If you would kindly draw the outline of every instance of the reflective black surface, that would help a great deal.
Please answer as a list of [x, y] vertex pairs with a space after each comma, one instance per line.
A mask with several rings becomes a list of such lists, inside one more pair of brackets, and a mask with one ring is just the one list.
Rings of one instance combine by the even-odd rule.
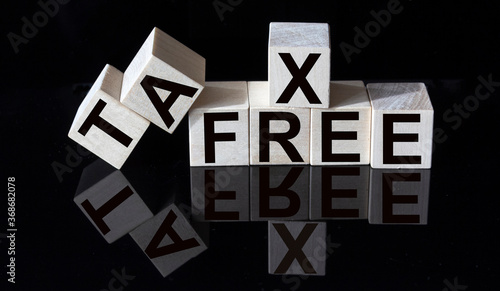
[[[400, 1], [402, 9], [362, 48], [346, 57], [340, 43], [355, 46], [356, 31], [364, 29], [391, 1], [364, 2], [290, 1], [157, 1], [128, 4], [116, 1], [103, 1], [93, 4], [74, 1], [60, 5], [52, 17], [37, 19], [39, 26], [15, 51], [8, 38], [10, 32], [23, 37], [23, 17], [33, 22], [33, 14], [44, 10], [35, 0], [4, 3], [0, 108], [2, 125], [1, 178], [16, 177], [16, 285], [8, 283], [6, 271], [0, 277], [3, 290], [110, 290], [122, 287], [126, 290], [232, 289], [257, 290], [465, 290], [496, 290], [500, 241], [497, 234], [500, 222], [496, 177], [499, 158], [497, 141], [500, 78], [497, 3], [489, 1], [477, 1], [473, 3]], [[215, 219], [206, 219], [206, 208], [200, 211], [193, 202], [192, 179], [195, 168], [189, 168], [187, 119], [183, 121], [172, 136], [152, 125], [120, 171], [152, 214], [162, 213], [171, 202], [179, 206], [178, 219], [191, 212], [190, 225], [207, 249], [185, 260], [165, 278], [135, 240], [128, 234], [109, 244], [73, 200], [85, 168], [99, 159], [66, 137], [72, 120], [86, 92], [106, 63], [125, 69], [154, 25], [158, 26], [207, 59], [206, 80], [267, 80], [267, 42], [269, 21], [306, 21], [329, 22], [332, 30], [332, 80], [395, 81], [418, 81], [426, 84], [434, 109], [435, 146], [432, 170], [420, 174], [421, 181], [428, 181], [428, 196], [420, 196], [410, 190], [413, 182], [393, 182], [394, 188], [419, 198], [408, 198], [409, 204], [388, 204], [383, 189], [374, 192], [373, 181], [383, 181], [383, 172], [361, 167], [359, 178], [340, 179], [357, 192], [356, 198], [331, 198], [331, 212], [322, 204], [311, 205], [314, 196], [336, 196], [323, 188], [324, 167], [304, 167], [295, 190], [299, 198], [310, 201], [297, 211], [298, 220], [266, 217], [259, 219], [261, 213], [252, 211], [261, 201], [254, 200], [253, 190], [265, 184], [254, 178], [263, 169], [250, 167], [235, 189], [213, 189], [217, 191], [236, 191], [235, 201], [227, 192], [213, 202]], [[325, 257], [325, 276], [269, 275], [269, 224], [285, 222], [326, 223], [325, 236], [311, 264], [314, 268]], [[10, 234], [7, 230], [7, 209], [1, 210], [0, 249], [2, 265], [9, 265]], [[394, 216], [403, 214], [412, 224], [394, 225]], [[231, 222], [222, 221], [220, 212], [230, 213]], [[372, 224], [384, 221], [384, 212], [392, 224]], [[336, 177], [332, 177], [330, 189], [336, 189]], [[231, 7], [221, 15], [225, 3]], [[305, 227], [295, 225], [297, 234]], [[388, 179], [399, 179], [397, 175], [389, 175]], [[153, 237], [145, 237], [148, 245]], [[278, 187], [270, 180], [269, 187]]]

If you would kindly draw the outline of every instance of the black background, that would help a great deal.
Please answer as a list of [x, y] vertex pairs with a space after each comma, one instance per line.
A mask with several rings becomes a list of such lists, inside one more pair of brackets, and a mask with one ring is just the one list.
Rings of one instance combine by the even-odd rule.
[[[454, 278], [469, 290], [498, 290], [499, 231], [500, 217], [497, 184], [499, 87], [459, 124], [445, 120], [445, 112], [475, 94], [479, 76], [500, 81], [500, 26], [498, 1], [418, 1], [401, 0], [402, 12], [392, 16], [391, 22], [348, 62], [339, 47], [343, 41], [352, 45], [356, 27], [362, 28], [373, 19], [369, 11], [386, 9], [388, 1], [229, 1], [235, 5], [220, 18], [211, 1], [72, 1], [59, 7], [59, 12], [15, 53], [7, 37], [10, 31], [22, 37], [22, 16], [30, 19], [40, 8], [36, 1], [3, 1], [1, 5], [1, 68], [0, 73], [1, 179], [16, 176], [17, 199], [16, 286], [6, 285], [21, 290], [102, 290], [112, 277], [111, 270], [126, 267], [127, 272], [136, 276], [124, 290], [224, 289], [267, 290], [281, 289], [380, 290], [446, 290], [445, 280], [454, 283]], [[282, 276], [267, 275], [267, 224], [262, 222], [226, 223], [210, 223], [210, 249], [163, 279], [128, 235], [109, 246], [72, 201], [82, 170], [97, 157], [89, 155], [60, 181], [52, 169], [53, 162], [65, 163], [66, 147], [76, 148], [76, 144], [67, 137], [68, 130], [87, 89], [107, 63], [124, 71], [153, 27], [158, 27], [206, 58], [206, 81], [242, 80], [266, 80], [268, 28], [271, 21], [328, 22], [331, 28], [332, 63], [331, 79], [335, 80], [394, 81], [418, 81], [426, 83], [435, 111], [434, 127], [444, 132], [437, 141], [433, 159], [428, 226], [375, 226], [363, 221], [330, 221], [327, 228], [333, 242], [341, 244], [327, 261], [327, 277], [293, 278], [283, 281]], [[189, 191], [188, 143], [187, 124], [185, 119], [172, 136], [151, 125], [123, 168], [125, 175], [153, 191], [160, 191], [165, 179], [176, 178]], [[1, 237], [1, 266], [7, 265], [7, 240]], [[6, 195], [1, 212], [6, 217]], [[2, 284], [6, 284], [7, 275], [2, 270]]]

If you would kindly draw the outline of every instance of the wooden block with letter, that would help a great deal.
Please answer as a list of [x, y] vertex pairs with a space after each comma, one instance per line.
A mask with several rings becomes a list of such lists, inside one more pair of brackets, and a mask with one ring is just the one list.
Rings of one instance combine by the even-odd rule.
[[207, 82], [203, 91], [191, 108], [189, 112], [190, 166], [226, 166], [249, 165], [248, 124], [248, 101], [247, 82]]
[[268, 224], [268, 270], [270, 274], [276, 274], [311, 275], [324, 276], [327, 256], [326, 231], [326, 222], [295, 222], [269, 221]]
[[366, 164], [370, 164], [370, 137], [371, 115], [371, 106], [363, 81], [334, 81], [330, 83], [330, 107], [326, 109], [311, 109], [311, 165], [343, 165]]
[[248, 89], [250, 108], [250, 165], [267, 164], [309, 164], [310, 126], [310, 108], [300, 108], [270, 107], [267, 103], [269, 95], [268, 82], [248, 82]]
[[153, 217], [150, 205], [147, 205], [131, 184], [120, 171], [115, 169], [101, 160], [98, 160], [84, 169], [77, 190], [74, 201], [80, 209], [102, 235], [108, 243], [112, 243], [149, 219]]
[[280, 107], [284, 106], [314, 108], [328, 108], [329, 104], [330, 58], [330, 38], [329, 25], [325, 23], [270, 23], [268, 68], [270, 87], [270, 105]]
[[150, 122], [123, 105], [119, 100], [123, 77], [123, 73], [110, 65], [106, 65], [79, 107], [69, 132], [69, 137], [113, 166], [119, 169], [124, 163], [148, 127]]
[[120, 101], [127, 106], [169, 133], [173, 132], [198, 96], [204, 87], [205, 77], [205, 59], [159, 29], [154, 28], [124, 73], [124, 78]]
[[373, 83], [367, 85], [368, 92], [372, 107], [371, 164], [372, 168], [412, 168], [427, 169], [431, 167], [433, 130], [433, 108], [424, 83]]

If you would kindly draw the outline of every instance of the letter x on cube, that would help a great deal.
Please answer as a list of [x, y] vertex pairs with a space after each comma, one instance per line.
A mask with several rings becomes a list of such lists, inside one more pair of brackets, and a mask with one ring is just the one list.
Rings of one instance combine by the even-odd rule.
[[283, 106], [313, 108], [328, 108], [329, 104], [330, 58], [330, 42], [329, 25], [325, 23], [270, 23], [269, 54], [268, 61], [270, 106]]

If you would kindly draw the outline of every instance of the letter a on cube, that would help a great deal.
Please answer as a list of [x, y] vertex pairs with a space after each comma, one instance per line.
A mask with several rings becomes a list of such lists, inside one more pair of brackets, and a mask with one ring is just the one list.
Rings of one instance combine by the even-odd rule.
[[205, 59], [176, 40], [159, 29], [155, 27], [124, 73], [124, 78], [120, 101], [127, 106], [169, 133], [173, 132], [196, 99], [204, 87], [205, 71]]
[[116, 168], [120, 169], [148, 127], [150, 122], [120, 103], [119, 99], [123, 76], [123, 73], [110, 65], [106, 65], [81, 104], [74, 119], [68, 135], [69, 137], [95, 154]]
[[433, 108], [424, 83], [374, 83], [366, 85], [372, 106], [371, 163], [372, 168], [410, 168], [427, 169], [431, 167], [433, 132]]
[[249, 150], [248, 135], [249, 129], [248, 122], [249, 108], [248, 101], [247, 82], [207, 82], [205, 88], [196, 102], [194, 103], [189, 112], [190, 166], [223, 166], [249, 165]]
[[287, 107], [324, 108], [328, 108], [329, 104], [330, 58], [330, 44], [329, 25], [325, 23], [270, 23], [268, 67], [270, 89], [270, 106]]

